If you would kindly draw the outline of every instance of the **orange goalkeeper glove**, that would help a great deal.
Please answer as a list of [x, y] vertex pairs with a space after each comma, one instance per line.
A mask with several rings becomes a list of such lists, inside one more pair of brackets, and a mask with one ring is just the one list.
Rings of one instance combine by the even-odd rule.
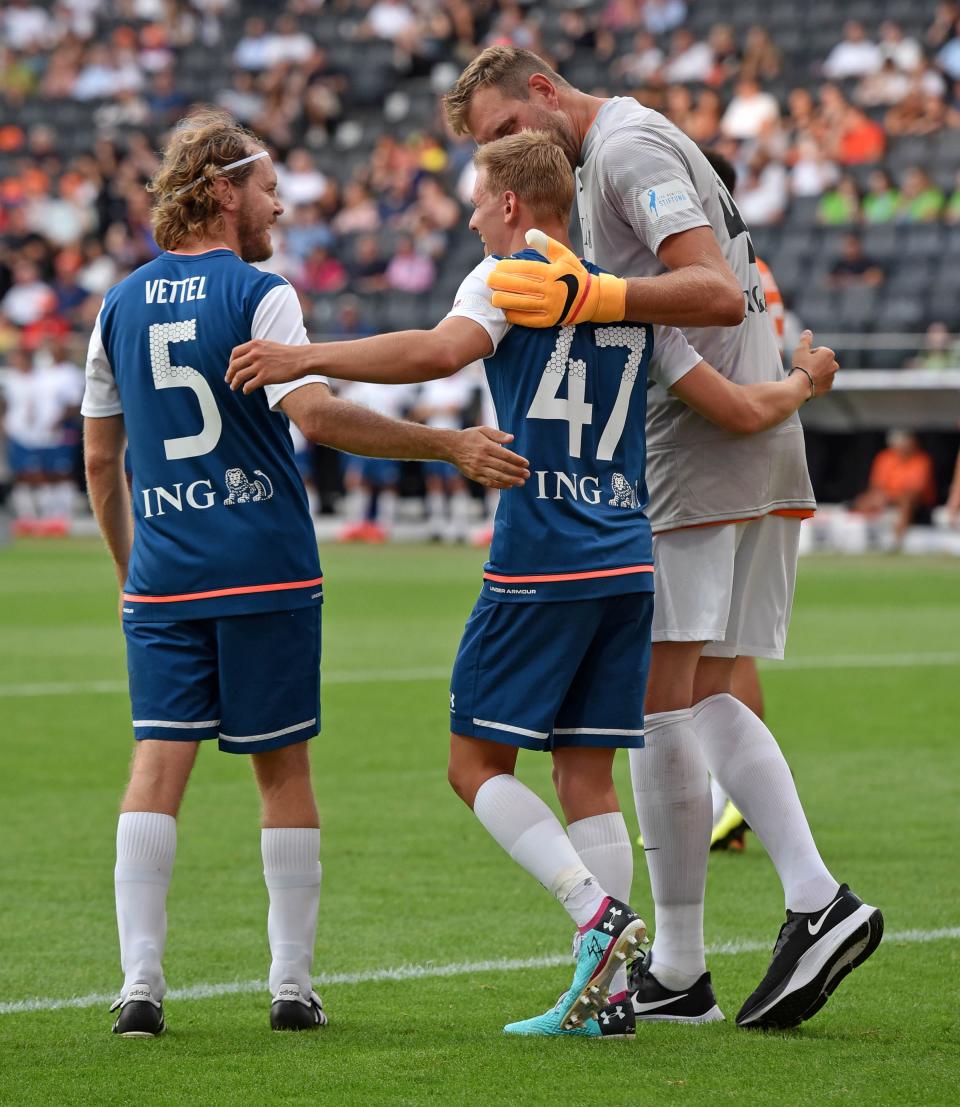
[[526, 234], [527, 244], [548, 259], [547, 265], [538, 261], [512, 258], [500, 260], [487, 278], [487, 284], [494, 291], [492, 306], [502, 309], [511, 324], [539, 328], [590, 322], [613, 322], [623, 320], [625, 314], [626, 280], [609, 274], [592, 275], [571, 250], [539, 230], [531, 229]]

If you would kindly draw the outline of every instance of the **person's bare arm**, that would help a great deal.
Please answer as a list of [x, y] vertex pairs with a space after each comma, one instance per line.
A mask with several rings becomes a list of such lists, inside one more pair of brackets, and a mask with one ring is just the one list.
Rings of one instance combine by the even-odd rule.
[[958, 453], [953, 476], [946, 504], [948, 519], [951, 526], [956, 527], [960, 524], [960, 453]]
[[260, 339], [252, 340], [233, 349], [226, 377], [232, 388], [248, 393], [266, 384], [289, 382], [310, 374], [319, 374], [344, 380], [391, 384], [417, 383], [451, 375], [472, 362], [490, 355], [494, 344], [480, 323], [464, 317], [454, 317], [441, 321], [433, 330], [408, 330], [348, 341], [289, 346]]
[[627, 278], [625, 320], [684, 326], [737, 326], [743, 321], [745, 312], [744, 293], [724, 257], [711, 227], [698, 227], [669, 236], [661, 245], [658, 256], [669, 272], [653, 277]]
[[126, 437], [123, 415], [100, 418], [86, 417], [84, 421], [84, 449], [86, 476], [91, 506], [114, 563], [121, 588], [126, 578], [133, 535], [131, 507], [123, 460]]
[[362, 406], [334, 396], [325, 384], [306, 384], [283, 397], [279, 406], [309, 440], [347, 452], [366, 456], [414, 460], [440, 460], [452, 463], [468, 478], [489, 487], [506, 488], [523, 485], [529, 474], [528, 462], [502, 445], [513, 440], [513, 435], [488, 427], [472, 428], [460, 431], [429, 428], [416, 423], [392, 419]]
[[802, 337], [790, 364], [806, 370], [810, 377], [801, 372], [793, 372], [782, 381], [739, 385], [724, 377], [706, 361], [702, 361], [672, 386], [671, 393], [708, 420], [734, 433], [748, 435], [768, 429], [784, 421], [812, 396], [830, 390], [838, 367], [833, 351], [826, 347], [810, 348], [811, 334], [807, 330]]

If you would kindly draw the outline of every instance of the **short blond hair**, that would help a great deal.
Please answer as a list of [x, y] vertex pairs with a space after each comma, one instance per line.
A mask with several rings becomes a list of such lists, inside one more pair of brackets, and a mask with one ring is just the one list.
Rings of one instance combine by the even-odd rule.
[[[223, 223], [214, 183], [223, 167], [248, 156], [264, 145], [254, 134], [239, 124], [227, 112], [205, 107], [186, 117], [177, 125], [163, 155], [162, 163], [147, 188], [154, 197], [151, 220], [156, 243], [164, 250], [174, 249], [186, 240], [204, 237], [209, 231], [222, 229]], [[229, 180], [236, 185], [242, 185], [255, 167], [255, 162], [230, 170]]]
[[452, 88], [441, 100], [449, 125], [458, 136], [468, 132], [467, 119], [473, 96], [480, 88], [497, 87], [505, 97], [529, 100], [528, 79], [535, 74], [543, 74], [557, 86], [569, 88], [569, 83], [552, 69], [543, 59], [531, 51], [511, 46], [491, 46], [482, 51], [464, 70]]
[[488, 192], [499, 195], [511, 191], [537, 215], [551, 215], [563, 220], [569, 219], [574, 193], [574, 174], [564, 153], [547, 133], [536, 131], [522, 131], [493, 141], [479, 148], [474, 157], [475, 166], [486, 173], [485, 186]]

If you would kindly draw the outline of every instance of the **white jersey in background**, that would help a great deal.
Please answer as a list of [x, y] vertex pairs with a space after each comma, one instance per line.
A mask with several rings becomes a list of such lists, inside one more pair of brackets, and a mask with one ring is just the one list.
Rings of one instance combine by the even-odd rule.
[[[684, 328], [687, 339], [725, 377], [739, 384], [782, 380], [783, 368], [765, 304], [752, 243], [734, 202], [696, 144], [666, 118], [626, 97], [605, 101], [585, 137], [577, 177], [577, 196], [585, 257], [621, 277], [652, 276], [665, 271], [656, 254], [668, 236], [701, 226], [711, 226], [726, 260], [743, 288], [747, 315], [738, 327]], [[773, 513], [806, 514], [814, 512], [815, 501], [807, 469], [801, 424], [796, 413], [776, 428], [748, 437], [740, 437], [707, 421], [657, 383], [650, 390], [647, 415], [649, 513], [655, 532], [756, 517]]]
[[477, 385], [464, 373], [459, 373], [453, 376], [435, 379], [424, 383], [417, 392], [416, 403], [417, 408], [429, 408], [434, 410], [423, 418], [424, 425], [438, 429], [460, 429], [464, 426], [463, 418]]
[[30, 373], [11, 372], [7, 375], [3, 388], [6, 410], [4, 417], [4, 428], [8, 437], [23, 446], [33, 448], [51, 448], [60, 445], [63, 438], [61, 422], [68, 410], [80, 404], [76, 388], [70, 378], [53, 369], [33, 369]]
[[343, 382], [338, 389], [338, 394], [348, 400], [394, 419], [403, 419], [410, 408], [414, 399], [414, 385], [390, 385], [361, 382]]

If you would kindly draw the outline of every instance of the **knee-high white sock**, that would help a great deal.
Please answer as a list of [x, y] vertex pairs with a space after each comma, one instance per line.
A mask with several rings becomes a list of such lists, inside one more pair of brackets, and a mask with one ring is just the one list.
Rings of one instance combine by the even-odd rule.
[[445, 524], [446, 504], [446, 497], [442, 491], [431, 491], [426, 494], [427, 522], [431, 533], [442, 536]]
[[14, 514], [19, 519], [34, 519], [39, 517], [39, 509], [33, 487], [19, 481], [13, 487], [11, 498]]
[[165, 904], [176, 851], [176, 820], [170, 815], [151, 812], [125, 812], [120, 815], [117, 829], [115, 879], [116, 909], [124, 983], [122, 991], [123, 996], [132, 984], [142, 982], [148, 984], [155, 999], [161, 1000], [165, 992], [165, 982], [162, 970], [167, 924]]
[[705, 971], [703, 928], [703, 906], [712, 812], [707, 768], [687, 708], [645, 716], [645, 748], [630, 750], [631, 775], [655, 907], [655, 935], [652, 953], [652, 971], [663, 986], [677, 991], [690, 985]]
[[451, 494], [450, 503], [450, 536], [457, 541], [465, 540], [469, 529], [471, 509], [471, 499], [467, 491], [457, 491]]
[[[633, 879], [633, 848], [623, 815], [618, 810], [568, 823], [567, 834], [585, 867], [593, 874], [607, 893], [615, 899], [628, 903]], [[627, 984], [625, 965], [617, 971], [610, 985], [610, 996], [617, 996], [626, 990]]]
[[474, 812], [483, 825], [508, 854], [557, 898], [579, 928], [586, 929], [599, 913], [608, 894], [584, 864], [553, 812], [539, 797], [512, 775], [504, 774], [488, 779], [477, 792], [474, 803]]
[[716, 826], [725, 809], [727, 800], [727, 794], [717, 779], [714, 776], [711, 780], [712, 823], [712, 825]]
[[396, 492], [390, 489], [380, 491], [377, 503], [377, 521], [385, 530], [389, 530], [394, 526], [398, 496]]
[[261, 831], [261, 846], [265, 882], [269, 892], [268, 934], [272, 960], [269, 977], [269, 988], [274, 995], [283, 983], [296, 983], [306, 997], [312, 991], [311, 972], [316, 932], [322, 868], [319, 862], [320, 832], [318, 828], [268, 828]]
[[724, 788], [765, 847], [783, 883], [786, 905], [791, 911], [813, 912], [831, 902], [839, 886], [821, 859], [801, 805], [790, 769], [772, 733], [754, 713], [729, 694], [718, 694], [701, 701], [694, 709], [695, 729], [711, 772]]

